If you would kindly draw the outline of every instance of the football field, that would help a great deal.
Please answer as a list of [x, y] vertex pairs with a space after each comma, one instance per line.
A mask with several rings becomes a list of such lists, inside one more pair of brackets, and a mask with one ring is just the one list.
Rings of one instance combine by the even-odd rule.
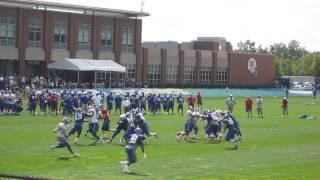
[[[253, 109], [254, 119], [247, 118], [244, 103], [244, 97], [236, 97], [236, 103], [233, 114], [240, 123], [244, 139], [238, 150], [232, 150], [233, 145], [225, 140], [220, 143], [209, 142], [204, 140], [203, 120], [198, 120], [199, 133], [197, 141], [177, 142], [175, 138], [177, 132], [182, 130], [185, 120], [185, 116], [171, 115], [160, 114], [156, 115], [146, 115], [145, 117], [149, 124], [151, 131], [159, 134], [158, 138], [151, 137], [146, 139], [145, 151], [148, 157], [144, 159], [140, 149], [137, 149], [138, 162], [129, 167], [131, 174], [122, 173], [119, 162], [127, 159], [123, 144], [119, 143], [122, 131], [111, 144], [98, 144], [94, 146], [88, 145], [93, 141], [90, 135], [85, 139], [84, 132], [88, 126], [85, 122], [83, 133], [79, 141], [79, 145], [71, 145], [74, 151], [82, 155], [78, 158], [72, 158], [66, 148], [51, 150], [49, 146], [56, 143], [56, 138], [53, 130], [61, 120], [63, 116], [32, 116], [26, 112], [19, 116], [0, 116], [0, 174], [41, 177], [51, 179], [194, 179], [320, 179], [320, 104], [311, 104], [311, 97], [289, 97], [289, 119], [282, 118], [282, 110], [280, 109], [282, 97], [264, 97], [264, 103], [263, 107], [265, 118], [259, 119], [255, 110], [255, 102]], [[204, 109], [226, 109], [225, 98], [204, 98]], [[111, 111], [111, 127], [115, 128], [119, 115]], [[297, 117], [303, 114], [311, 115], [319, 118], [311, 120], [302, 120]], [[75, 136], [71, 136], [69, 142], [73, 142]], [[107, 132], [109, 138], [112, 132]]]

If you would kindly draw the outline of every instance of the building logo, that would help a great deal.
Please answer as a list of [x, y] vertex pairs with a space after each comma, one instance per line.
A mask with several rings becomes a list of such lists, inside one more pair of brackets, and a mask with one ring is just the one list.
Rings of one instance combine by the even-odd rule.
[[257, 69], [257, 64], [255, 59], [254, 58], [250, 58], [248, 61], [248, 71], [252, 74], [257, 77], [258, 74]]

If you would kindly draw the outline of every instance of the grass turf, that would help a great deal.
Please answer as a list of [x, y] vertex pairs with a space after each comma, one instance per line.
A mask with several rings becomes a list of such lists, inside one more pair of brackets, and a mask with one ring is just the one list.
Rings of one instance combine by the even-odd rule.
[[[236, 97], [237, 102], [234, 114], [241, 124], [241, 129], [245, 139], [238, 150], [229, 150], [233, 147], [231, 143], [225, 142], [218, 144], [203, 141], [204, 134], [202, 121], [198, 122], [200, 139], [193, 142], [176, 142], [175, 138], [176, 132], [181, 131], [184, 123], [184, 116], [172, 115], [145, 115], [151, 130], [159, 133], [159, 138], [147, 138], [145, 147], [148, 158], [144, 159], [140, 149], [137, 149], [138, 162], [130, 167], [131, 174], [123, 174], [120, 168], [119, 161], [127, 159], [124, 150], [124, 146], [119, 143], [119, 138], [123, 133], [119, 134], [112, 144], [99, 144], [95, 146], [87, 146], [93, 141], [89, 138], [81, 137], [78, 146], [72, 146], [73, 150], [81, 154], [80, 158], [72, 158], [66, 148], [52, 150], [48, 147], [56, 142], [53, 130], [61, 119], [61, 116], [32, 116], [25, 112], [22, 116], [0, 116], [0, 173], [43, 177], [57, 179], [187, 179], [258, 179], [317, 179], [320, 175], [320, 140], [320, 124], [319, 119], [311, 120], [302, 120], [297, 117], [302, 114], [318, 116], [320, 104], [305, 104], [311, 102], [310, 97], [289, 97], [289, 119], [282, 118], [281, 103], [281, 97], [264, 97], [264, 110], [265, 118], [258, 119], [254, 108], [254, 119], [247, 118], [244, 109], [244, 98]], [[224, 98], [204, 98], [204, 107], [208, 109], [218, 108], [225, 109]], [[119, 116], [112, 112], [111, 121], [111, 126], [115, 127]], [[88, 125], [84, 124], [84, 131]], [[69, 141], [74, 141], [72, 136]], [[112, 134], [108, 132], [108, 138]]]

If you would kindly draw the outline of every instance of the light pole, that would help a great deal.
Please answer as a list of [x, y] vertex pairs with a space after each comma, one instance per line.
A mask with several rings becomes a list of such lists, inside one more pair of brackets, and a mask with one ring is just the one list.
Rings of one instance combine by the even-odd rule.
[[304, 47], [302, 47], [302, 59], [301, 72], [302, 70], [301, 74], [304, 75]]

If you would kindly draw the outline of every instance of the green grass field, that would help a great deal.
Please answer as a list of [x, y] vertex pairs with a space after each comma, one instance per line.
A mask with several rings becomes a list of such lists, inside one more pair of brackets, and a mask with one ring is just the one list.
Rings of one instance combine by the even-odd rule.
[[[320, 104], [305, 104], [311, 102], [310, 97], [289, 97], [289, 119], [283, 119], [280, 107], [281, 97], [264, 97], [264, 119], [248, 119], [244, 110], [244, 98], [236, 97], [237, 103], [234, 114], [240, 122], [242, 131], [245, 139], [240, 146], [239, 150], [231, 150], [232, 144], [225, 141], [219, 144], [206, 142], [204, 140], [203, 121], [198, 122], [200, 139], [193, 142], [176, 142], [175, 138], [176, 132], [182, 130], [184, 122], [184, 116], [172, 115], [145, 115], [151, 130], [159, 133], [159, 139], [147, 138], [145, 148], [148, 158], [144, 159], [140, 149], [137, 149], [138, 162], [130, 167], [131, 174], [123, 174], [120, 168], [119, 161], [126, 159], [124, 148], [119, 142], [119, 134], [112, 144], [99, 144], [95, 146], [87, 146], [93, 141], [89, 138], [81, 137], [78, 146], [72, 146], [75, 151], [82, 155], [78, 158], [72, 158], [66, 148], [52, 150], [48, 147], [57, 141], [53, 130], [62, 117], [42, 116], [32, 116], [26, 113], [21, 116], [0, 116], [0, 173], [7, 174], [25, 175], [58, 179], [198, 179], [319, 179], [320, 173], [320, 119], [310, 120], [302, 120], [297, 117], [302, 114], [307, 114], [320, 117], [319, 109]], [[216, 108], [225, 109], [224, 98], [206, 98], [204, 102], [206, 108]], [[112, 112], [111, 124], [114, 128], [119, 117]], [[112, 133], [108, 132], [109, 138]]]

